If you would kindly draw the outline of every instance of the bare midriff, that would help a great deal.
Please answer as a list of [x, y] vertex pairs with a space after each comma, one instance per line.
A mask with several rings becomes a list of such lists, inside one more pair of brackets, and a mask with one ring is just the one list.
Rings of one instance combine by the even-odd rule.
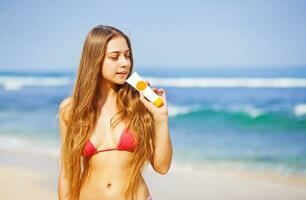
[[[127, 151], [120, 151], [114, 150], [112, 151], [102, 152], [94, 155], [90, 158], [89, 165], [89, 171], [88, 176], [81, 187], [79, 200], [130, 200], [130, 197], [124, 197], [124, 187], [128, 180], [128, 172], [129, 170], [128, 161], [132, 155], [132, 153]], [[146, 200], [149, 195], [149, 191], [147, 185], [144, 180], [142, 174], [138, 181], [134, 200]]]

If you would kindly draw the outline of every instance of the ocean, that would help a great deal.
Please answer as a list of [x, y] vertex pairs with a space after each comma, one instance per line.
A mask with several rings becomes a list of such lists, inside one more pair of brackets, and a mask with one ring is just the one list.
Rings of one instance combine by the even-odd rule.
[[[173, 158], [175, 162], [186, 166], [204, 166], [227, 167], [250, 170], [273, 171], [286, 175], [306, 175], [306, 68], [246, 68], [188, 69], [161, 68], [157, 69], [134, 69], [153, 86], [164, 88], [167, 92], [167, 97], [169, 112], [169, 121], [170, 133], [173, 145]], [[47, 154], [58, 157], [59, 147], [58, 108], [60, 102], [71, 94], [76, 72], [0, 71], [0, 150]]]

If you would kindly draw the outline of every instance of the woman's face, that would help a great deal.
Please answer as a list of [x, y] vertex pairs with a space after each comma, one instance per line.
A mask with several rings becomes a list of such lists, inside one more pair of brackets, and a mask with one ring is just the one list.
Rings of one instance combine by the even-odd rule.
[[109, 82], [116, 84], [120, 84], [120, 85], [124, 84], [127, 77], [130, 71], [131, 65], [130, 55], [130, 51], [126, 41], [125, 38], [118, 36], [119, 37], [115, 37], [108, 42], [106, 49], [105, 57], [104, 62], [102, 68], [102, 73], [103, 79]]

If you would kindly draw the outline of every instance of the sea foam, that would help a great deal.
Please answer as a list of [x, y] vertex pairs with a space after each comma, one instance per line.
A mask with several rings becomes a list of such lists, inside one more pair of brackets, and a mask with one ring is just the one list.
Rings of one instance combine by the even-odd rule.
[[297, 104], [299, 105], [295, 105], [294, 108], [294, 113], [297, 117], [298, 116], [306, 115], [306, 104]]
[[186, 88], [190, 87], [209, 88], [233, 88], [237, 87], [248, 88], [294, 88], [299, 87], [306, 88], [306, 79], [302, 78], [210, 78], [206, 77], [198, 78], [163, 78], [149, 77], [145, 77], [148, 81], [154, 85], [165, 87], [175, 87]]
[[62, 86], [71, 84], [72, 80], [67, 77], [32, 77], [14, 76], [0, 76], [0, 85], [2, 85], [3, 86], [5, 90], [19, 90], [26, 86]]

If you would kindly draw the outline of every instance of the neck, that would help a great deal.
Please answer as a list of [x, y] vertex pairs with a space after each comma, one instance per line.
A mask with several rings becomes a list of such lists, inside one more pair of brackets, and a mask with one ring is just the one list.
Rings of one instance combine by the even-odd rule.
[[116, 84], [114, 84], [110, 83], [105, 80], [104, 79], [101, 83], [100, 88], [98, 104], [100, 109], [102, 109], [105, 105], [115, 108], [116, 106], [117, 92], [117, 88]]

